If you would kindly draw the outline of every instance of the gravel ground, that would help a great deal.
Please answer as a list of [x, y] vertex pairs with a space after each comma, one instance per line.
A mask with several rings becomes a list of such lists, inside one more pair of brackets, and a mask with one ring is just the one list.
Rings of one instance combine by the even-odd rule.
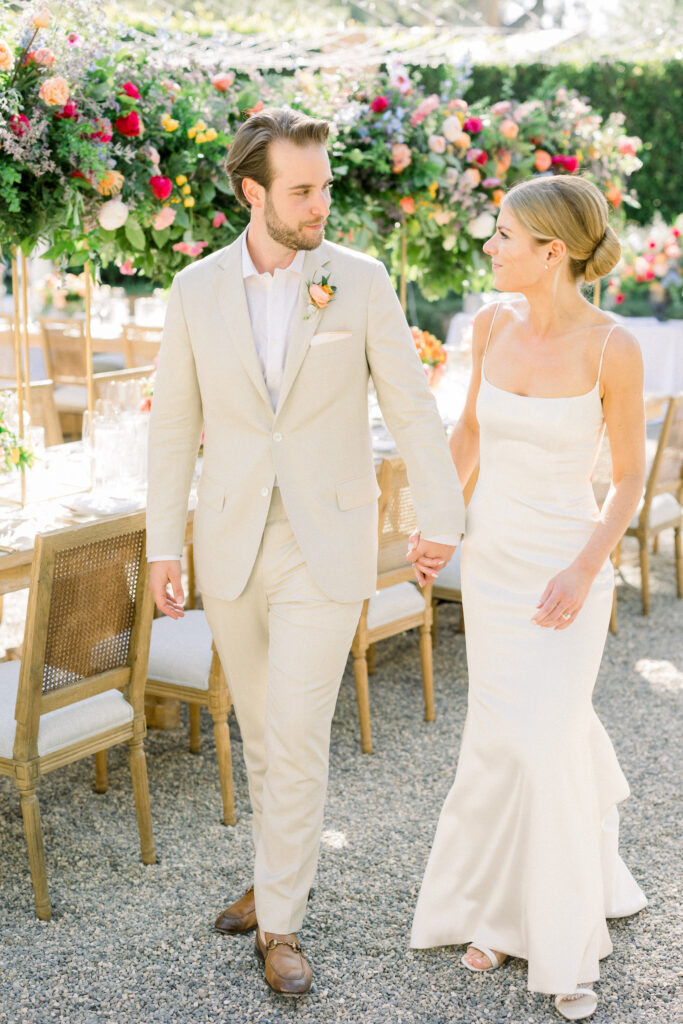
[[[19, 801], [11, 781], [0, 778], [0, 825], [3, 837], [0, 869], [0, 1022], [10, 1024], [101, 1024], [183, 1024], [289, 1022], [300, 1024], [523, 1024], [559, 1020], [548, 997], [526, 992], [526, 964], [516, 959], [492, 975], [472, 975], [459, 965], [459, 947], [417, 952], [407, 949], [411, 916], [440, 807], [451, 783], [466, 709], [465, 638], [456, 632], [458, 611], [444, 605], [435, 657], [436, 723], [423, 722], [417, 639], [411, 634], [381, 643], [371, 687], [375, 754], [360, 754], [352, 670], [347, 668], [332, 729], [330, 784], [318, 880], [300, 937], [315, 969], [313, 991], [296, 1002], [269, 993], [253, 951], [253, 936], [223, 937], [211, 930], [215, 914], [249, 885], [252, 860], [247, 792], [238, 729], [231, 723], [238, 824], [226, 829], [219, 822], [220, 798], [209, 714], [203, 713], [203, 753], [189, 755], [186, 729], [150, 733], [146, 743], [158, 864], [146, 867], [141, 862], [125, 747], [110, 752], [110, 792], [95, 795], [91, 759], [46, 776], [40, 790], [53, 920], [46, 924], [35, 919]], [[650, 619], [640, 616], [637, 572], [627, 563], [619, 591], [620, 632], [609, 640], [594, 700], [633, 790], [622, 809], [622, 854], [651, 901], [645, 912], [610, 925], [615, 953], [604, 961], [595, 1022], [672, 1024], [683, 1016], [675, 994], [675, 959], [682, 942], [676, 907], [677, 766], [675, 704], [683, 684], [683, 602], [675, 601], [670, 543], [653, 560], [653, 601]]]

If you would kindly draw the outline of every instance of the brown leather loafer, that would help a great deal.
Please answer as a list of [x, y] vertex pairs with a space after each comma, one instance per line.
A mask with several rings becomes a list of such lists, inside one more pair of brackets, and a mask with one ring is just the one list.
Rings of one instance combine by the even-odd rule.
[[224, 910], [215, 921], [215, 929], [225, 934], [240, 934], [248, 932], [257, 927], [257, 921], [255, 908], [254, 889], [252, 885], [242, 897]]
[[273, 991], [284, 996], [299, 996], [308, 992], [312, 982], [312, 970], [294, 934], [283, 939], [265, 934], [265, 944], [261, 939], [260, 930], [257, 931], [255, 942], [255, 952], [264, 961], [266, 982]]

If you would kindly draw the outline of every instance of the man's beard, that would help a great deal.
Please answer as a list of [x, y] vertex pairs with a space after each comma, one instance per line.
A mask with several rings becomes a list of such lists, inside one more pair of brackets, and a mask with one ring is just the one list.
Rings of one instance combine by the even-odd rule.
[[311, 238], [311, 234], [296, 230], [286, 225], [278, 216], [268, 192], [266, 192], [264, 212], [265, 223], [268, 234], [276, 242], [292, 250], [313, 250], [319, 246], [324, 236], [324, 228], [315, 236]]

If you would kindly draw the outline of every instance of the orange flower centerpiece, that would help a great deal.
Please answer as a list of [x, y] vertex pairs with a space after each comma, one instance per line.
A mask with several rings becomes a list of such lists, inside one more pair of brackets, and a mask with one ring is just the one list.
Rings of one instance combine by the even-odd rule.
[[443, 376], [447, 354], [442, 342], [429, 332], [421, 329], [416, 326], [411, 326], [410, 330], [431, 388], [436, 386]]

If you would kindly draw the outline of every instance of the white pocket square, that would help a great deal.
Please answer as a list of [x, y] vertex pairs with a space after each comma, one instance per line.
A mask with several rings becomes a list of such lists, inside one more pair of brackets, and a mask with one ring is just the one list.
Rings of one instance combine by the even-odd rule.
[[339, 341], [352, 337], [352, 331], [340, 331], [338, 332], [322, 332], [314, 335], [311, 341], [311, 347], [332, 342]]

